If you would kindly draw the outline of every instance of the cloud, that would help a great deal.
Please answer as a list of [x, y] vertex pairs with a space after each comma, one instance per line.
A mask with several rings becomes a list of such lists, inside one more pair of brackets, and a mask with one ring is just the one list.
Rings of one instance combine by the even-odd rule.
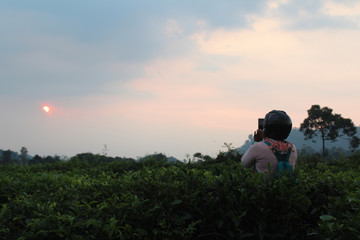
[[[140, 93], [148, 97], [138, 101], [129, 100], [124, 102], [121, 109], [127, 108], [138, 120], [146, 117], [147, 121], [180, 124], [178, 119], [182, 119], [180, 126], [205, 127], [216, 129], [239, 130], [238, 122], [247, 126], [262, 112], [280, 108], [289, 111], [294, 115], [297, 122], [301, 121], [303, 113], [299, 114], [295, 112], [306, 108], [315, 102], [321, 102], [325, 105], [337, 106], [339, 102], [352, 102], [357, 93], [349, 93], [349, 88], [353, 89], [358, 85], [357, 80], [359, 76], [357, 72], [359, 48], [356, 40], [360, 37], [357, 30], [340, 29], [309, 31], [289, 31], [278, 18], [265, 18], [250, 16], [253, 23], [252, 28], [233, 30], [219, 29], [204, 31], [194, 34], [192, 38], [198, 46], [198, 51], [190, 53], [183, 57], [164, 61], [160, 60], [148, 64], [144, 76], [125, 84], [118, 85], [119, 89], [130, 89], [134, 93]], [[216, 67], [217, 71], [212, 71], [200, 68], [206, 60]], [[348, 95], [349, 99], [345, 100], [344, 96]]]
[[[44, 28], [49, 30], [54, 23], [51, 18], [47, 19], [43, 16], [34, 15], [33, 13], [23, 13], [21, 12], [15, 15], [9, 14], [5, 14], [7, 22], [15, 21], [16, 29], [10, 29], [3, 24], [1, 27], [4, 33], [4, 37], [0, 41], [2, 48], [6, 49], [0, 57], [1, 67], [1, 71], [0, 75], [2, 86], [1, 92], [4, 94], [11, 94], [16, 93], [28, 95], [43, 95], [45, 96], [58, 95], [84, 94], [94, 92], [105, 81], [111, 80], [113, 76], [107, 73], [108, 67], [126, 60], [118, 57], [119, 51], [113, 48], [116, 41], [109, 44], [105, 42], [101, 44], [90, 42], [82, 42], [70, 35], [62, 35], [61, 31], [54, 33], [48, 33]], [[130, 77], [136, 76], [141, 73], [141, 65], [138, 65], [136, 71], [129, 72], [127, 69], [122, 68], [122, 74], [118, 75], [118, 79], [126, 80]], [[132, 63], [127, 62], [128, 65]]]
[[177, 36], [181, 37], [183, 35], [184, 31], [184, 30], [180, 25], [175, 19], [168, 19], [166, 25], [166, 32], [170, 37], [173, 36]]
[[[234, 66], [218, 65], [227, 73], [232, 73], [239, 72], [244, 78], [261, 80], [268, 78], [276, 82], [283, 81], [279, 76], [273, 75], [281, 72], [282, 78], [289, 75], [293, 79], [297, 79], [296, 75], [301, 76], [307, 75], [310, 72], [316, 72], [318, 81], [337, 81], [343, 76], [347, 76], [348, 81], [353, 82], [357, 76], [353, 74], [355, 67], [358, 62], [357, 57], [360, 50], [356, 42], [359, 35], [359, 31], [348, 29], [318, 30], [314, 31], [296, 30], [289, 31], [280, 19], [255, 16], [250, 16], [249, 19], [252, 23], [251, 29], [239, 29], [230, 31], [225, 29], [219, 29], [209, 32], [202, 32], [194, 35], [194, 39], [197, 43], [201, 52], [206, 55], [225, 56], [239, 56], [242, 60], [241, 64]], [[261, 72], [257, 67], [261, 65]]]
[[281, 8], [281, 5], [288, 3], [288, 0], [270, 0], [269, 2], [268, 0], [268, 4], [267, 2], [269, 10], [274, 10], [275, 8], [275, 10], [279, 8], [280, 6]]
[[359, 22], [356, 16], [357, 12], [356, 1], [348, 0], [350, 1], [331, 1], [327, 0], [321, 1], [304, 0], [299, 2], [297, 1], [277, 1], [268, 1], [264, 13], [258, 12], [254, 13], [255, 15], [281, 19], [285, 27], [290, 30], [308, 30], [331, 29], [353, 29], [359, 27]]
[[[356, 105], [358, 101], [359, 75], [358, 71], [360, 50], [357, 41], [360, 37], [357, 24], [357, 13], [347, 6], [358, 7], [333, 1], [287, 1], [283, 0], [265, 1], [215, 1], [210, 4], [206, 1], [182, 1], [177, 3], [162, 1], [109, 1], [100, 4], [95, 1], [65, 1], [54, 3], [2, 1], [0, 29], [3, 33], [0, 42], [2, 53], [0, 57], [1, 111], [7, 113], [3, 118], [2, 129], [11, 144], [37, 143], [37, 153], [46, 148], [49, 154], [67, 152], [74, 154], [84, 151], [100, 152], [104, 144], [108, 144], [111, 154], [133, 156], [157, 151], [177, 154], [181, 159], [185, 153], [218, 151], [225, 141], [240, 145], [256, 127], [256, 119], [275, 109], [282, 109], [291, 114], [295, 127], [306, 117], [306, 111], [313, 103], [331, 107], [338, 112], [356, 121]], [[44, 115], [40, 107], [44, 101], [56, 107], [51, 117]]]
[[331, 1], [325, 1], [324, 7], [323, 8], [323, 12], [328, 15], [333, 16], [342, 16], [350, 18], [356, 17], [360, 17], [360, 3], [356, 1], [347, 1], [343, 2]]
[[209, 33], [204, 33], [194, 34], [194, 38], [197, 42], [201, 51], [207, 54], [233, 56], [250, 56], [259, 55], [263, 56], [272, 55], [276, 55], [279, 53], [283, 53], [295, 48], [297, 43], [296, 39], [290, 34], [286, 34], [281, 28], [281, 22], [276, 19], [270, 19], [255, 17], [250, 17], [253, 24], [251, 29], [238, 29], [231, 31], [223, 29], [218, 29]]
[[[85, 4], [65, 2], [53, 4], [42, 3], [26, 4], [22, 6], [10, 2], [6, 2], [1, 14], [3, 19], [1, 29], [4, 33], [4, 38], [0, 39], [0, 44], [6, 49], [0, 58], [1, 66], [1, 81], [5, 87], [1, 90], [3, 94], [9, 94], [16, 93], [48, 97], [52, 95], [61, 96], [68, 96], [74, 94], [91, 94], [100, 90], [109, 82], [118, 81], [128, 81], [143, 75], [146, 64], [160, 58], [174, 58], [185, 55], [189, 52], [196, 50], [195, 42], [190, 37], [199, 30], [226, 29], [248, 25], [245, 12], [253, 12], [261, 10], [262, 3], [249, 1], [240, 3], [236, 1], [212, 4], [205, 3], [207, 11], [197, 11], [204, 8], [205, 2], [184, 2], [176, 6], [161, 2], [153, 2], [148, 9], [139, 6], [147, 3], [139, 1], [129, 4], [114, 2], [98, 5], [94, 1]], [[223, 69], [212, 61], [199, 64], [198, 69], [214, 71]], [[10, 29], [6, 22], [13, 24]], [[226, 11], [227, 15], [218, 14]], [[168, 11], [161, 11], [164, 7]], [[80, 11], [82, 18], [78, 15]]]

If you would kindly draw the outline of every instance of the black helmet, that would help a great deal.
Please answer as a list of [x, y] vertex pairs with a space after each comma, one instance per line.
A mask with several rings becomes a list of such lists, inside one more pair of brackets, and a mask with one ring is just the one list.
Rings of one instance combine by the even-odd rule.
[[286, 113], [285, 111], [278, 110], [274, 110], [266, 114], [264, 121], [264, 133], [265, 137], [268, 137], [277, 140], [285, 140], [289, 135], [291, 131], [292, 127], [292, 122], [290, 118]]

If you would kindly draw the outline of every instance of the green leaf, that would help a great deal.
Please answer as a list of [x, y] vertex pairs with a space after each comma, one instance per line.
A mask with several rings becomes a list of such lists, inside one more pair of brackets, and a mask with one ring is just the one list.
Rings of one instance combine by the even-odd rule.
[[321, 220], [326, 221], [331, 221], [336, 219], [336, 218], [330, 215], [321, 215], [320, 218]]
[[2, 204], [2, 209], [0, 211], [0, 219], [1, 219], [7, 210], [7, 204]]
[[171, 204], [173, 206], [177, 205], [182, 203], [182, 200], [178, 199], [174, 200]]
[[141, 228], [136, 228], [135, 231], [137, 233], [141, 236], [146, 236], [147, 235], [147, 231], [145, 229]]

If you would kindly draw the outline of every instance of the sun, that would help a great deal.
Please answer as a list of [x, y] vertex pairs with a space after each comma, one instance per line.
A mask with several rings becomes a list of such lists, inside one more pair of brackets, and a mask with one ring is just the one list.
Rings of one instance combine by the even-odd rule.
[[43, 107], [42, 109], [47, 113], [50, 113], [50, 107], [46, 105], [44, 106]]

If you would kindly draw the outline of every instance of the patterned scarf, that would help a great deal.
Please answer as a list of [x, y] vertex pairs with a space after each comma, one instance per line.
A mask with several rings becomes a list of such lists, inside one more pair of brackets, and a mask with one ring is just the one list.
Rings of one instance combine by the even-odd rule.
[[286, 141], [282, 141], [276, 140], [266, 137], [265, 139], [264, 137], [264, 142], [270, 142], [274, 147], [275, 148], [278, 150], [283, 151], [288, 151], [288, 150], [292, 145], [292, 144]]
[[274, 153], [276, 155], [282, 159], [285, 159], [290, 150], [292, 146], [291, 142], [290, 144], [289, 142], [276, 140], [269, 138], [266, 137], [264, 140], [264, 142], [268, 142], [271, 143], [271, 149]]

